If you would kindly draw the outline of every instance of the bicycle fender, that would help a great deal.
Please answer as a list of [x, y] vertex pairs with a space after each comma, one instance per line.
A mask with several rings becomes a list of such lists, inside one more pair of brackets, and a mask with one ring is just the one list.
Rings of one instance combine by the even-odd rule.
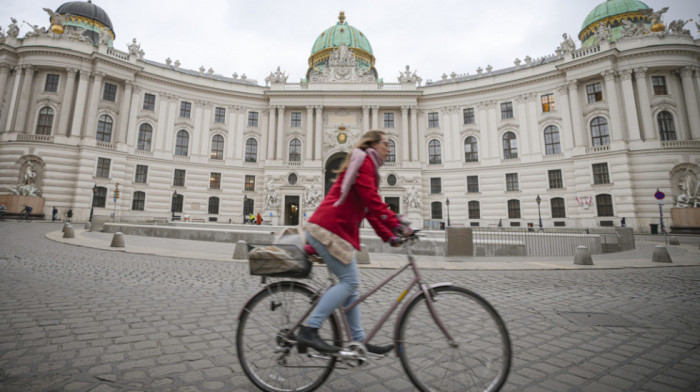
[[[400, 345], [399, 345], [397, 340], [400, 321], [404, 315], [408, 307], [415, 299], [421, 295], [423, 295], [423, 291], [419, 289], [419, 291], [413, 294], [404, 304], [401, 308], [399, 313], [396, 318], [394, 329], [394, 350], [397, 357], [399, 356]], [[454, 284], [451, 282], [439, 282], [428, 286], [430, 289], [440, 287], [451, 286]]]
[[313, 289], [308, 285], [304, 283], [296, 281], [282, 281], [268, 284], [262, 288], [249, 298], [241, 309], [238, 316], [238, 320], [240, 320], [245, 311], [248, 309], [253, 300], [257, 298], [260, 294], [266, 291], [270, 288], [274, 289], [275, 288], [281, 285], [286, 285], [288, 286], [293, 285], [299, 287], [301, 287], [306, 290], [317, 295], [318, 295], [317, 290]]

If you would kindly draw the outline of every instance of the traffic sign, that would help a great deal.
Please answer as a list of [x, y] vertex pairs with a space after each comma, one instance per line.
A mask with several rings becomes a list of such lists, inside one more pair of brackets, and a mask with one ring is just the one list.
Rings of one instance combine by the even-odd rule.
[[657, 189], [657, 190], [654, 195], [654, 197], [658, 200], [663, 200], [665, 197], [665, 193]]

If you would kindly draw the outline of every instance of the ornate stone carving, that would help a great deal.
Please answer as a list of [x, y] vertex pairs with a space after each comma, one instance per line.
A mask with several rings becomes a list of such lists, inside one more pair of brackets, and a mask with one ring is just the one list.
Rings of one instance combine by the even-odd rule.
[[28, 159], [23, 165], [20, 170], [20, 174], [17, 186], [13, 188], [7, 187], [1, 187], [8, 190], [15, 195], [26, 196], [40, 196], [42, 192], [39, 188], [39, 185], [42, 181], [42, 173], [35, 168], [35, 164], [41, 171], [41, 165], [37, 162]]
[[700, 207], [700, 184], [698, 181], [697, 174], [689, 169], [687, 167], [685, 171], [676, 184], [675, 184], [678, 190], [678, 195], [676, 199], [676, 207], [682, 208], [691, 207]]
[[8, 26], [7, 35], [7, 36], [17, 38], [19, 34], [19, 28], [17, 20], [12, 17], [10, 18], [12, 23]]
[[611, 29], [604, 23], [602, 22], [600, 23], [599, 23], [595, 31], [595, 36], [599, 44], [604, 43], [609, 43], [612, 35]]
[[565, 32], [562, 36], [563, 40], [560, 45], [561, 51], [564, 53], [568, 53], [572, 52], [576, 49], [575, 47], [575, 43], [571, 37], [569, 37]]
[[273, 74], [272, 72], [265, 78], [266, 86], [271, 83], [274, 84], [279, 83], [283, 84], [286, 83], [288, 76], [287, 74], [281, 71], [279, 65], [276, 70]]
[[405, 70], [402, 74], [402, 72], [399, 73], [398, 81], [401, 83], [405, 83], [414, 84], [420, 86], [421, 82], [422, 82], [422, 78], [418, 77], [415, 70], [411, 73], [409, 65], [406, 65]]
[[321, 193], [316, 187], [313, 183], [306, 188], [304, 196], [305, 207], [312, 208], [316, 208], [320, 203], [322, 199]]
[[406, 205], [408, 209], [420, 209], [422, 206], [421, 196], [419, 191], [417, 190], [416, 186], [411, 186], [406, 193]]
[[631, 80], [633, 71], [630, 69], [627, 69], [620, 71], [619, 75], [620, 75], [621, 80]]
[[277, 209], [279, 205], [279, 196], [273, 183], [272, 177], [268, 181], [265, 185], [265, 209]]
[[343, 44], [341, 47], [332, 51], [329, 57], [328, 66], [314, 67], [310, 78], [310, 82], [317, 83], [371, 83], [376, 82], [376, 78], [369, 70], [358, 65], [357, 60], [352, 50]]

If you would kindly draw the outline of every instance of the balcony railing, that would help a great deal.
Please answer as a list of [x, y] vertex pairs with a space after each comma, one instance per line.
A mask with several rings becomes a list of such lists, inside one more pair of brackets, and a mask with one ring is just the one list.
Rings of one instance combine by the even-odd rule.
[[108, 149], [112, 150], [116, 150], [116, 144], [114, 143], [105, 142], [97, 141], [96, 144], [97, 147], [100, 148]]
[[610, 145], [605, 145], [603, 146], [590, 146], [586, 148], [586, 154], [592, 154], [610, 151]]
[[700, 148], [700, 141], [692, 140], [675, 140], [673, 141], [661, 141], [661, 146], [664, 148]]
[[572, 58], [575, 59], [581, 58], [590, 55], [600, 52], [600, 46], [598, 45], [597, 45], [577, 50], [572, 53]]
[[49, 135], [24, 135], [22, 134], [17, 136], [17, 141], [32, 142], [38, 142], [53, 143], [53, 136]]

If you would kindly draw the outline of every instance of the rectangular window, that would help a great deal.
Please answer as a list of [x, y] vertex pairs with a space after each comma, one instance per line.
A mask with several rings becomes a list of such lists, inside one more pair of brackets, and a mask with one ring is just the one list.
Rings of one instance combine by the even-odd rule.
[[145, 93], [144, 95], [143, 108], [145, 110], [154, 111], [155, 109], [155, 102], [156, 98], [154, 94]]
[[251, 127], [258, 127], [258, 112], [249, 112], [248, 115], [248, 126]]
[[652, 80], [653, 92], [654, 95], [667, 95], [667, 89], [664, 76], [652, 76]]
[[210, 189], [221, 189], [221, 173], [213, 173], [213, 171], [210, 175]]
[[437, 112], [430, 112], [432, 113], [428, 113], [428, 128], [439, 128], [439, 113]]
[[384, 128], [394, 128], [395, 124], [394, 121], [394, 113], [384, 113]]
[[174, 173], [174, 177], [173, 186], [185, 186], [185, 177], [186, 171], [184, 170], [179, 169], [175, 169]]
[[134, 182], [139, 183], [145, 183], [147, 182], [147, 178], [148, 166], [144, 165], [137, 165], [136, 168], [135, 178]]
[[105, 83], [104, 85], [103, 100], [114, 102], [116, 101], [116, 97], [117, 87], [116, 85], [109, 83]]
[[554, 198], [550, 200], [552, 218], [565, 218], [566, 216], [565, 212], [564, 199], [562, 198]]
[[441, 184], [441, 178], [430, 178], [430, 184], [431, 194], [438, 194], [442, 193]]
[[443, 218], [442, 209], [442, 203], [440, 202], [432, 202], [431, 205], [431, 219], [436, 220], [442, 219]]
[[600, 83], [595, 83], [586, 86], [587, 97], [587, 101], [588, 103], [592, 103], [600, 101], [602, 101], [603, 97], [602, 96], [602, 88]]
[[57, 74], [47, 74], [46, 80], [45, 83], [45, 92], [57, 92], [58, 88], [58, 85], [60, 76]]
[[463, 110], [463, 118], [464, 124], [471, 124], [475, 123], [475, 116], [474, 109], [472, 108], [468, 108]]
[[[508, 206], [508, 218], [511, 219], [521, 219], [520, 204], [519, 200], [508, 200], [507, 204]], [[515, 222], [511, 222], [512, 227]], [[519, 226], [519, 221], [518, 223], [517, 221], [518, 225], [515, 226]]]
[[109, 178], [110, 170], [110, 166], [111, 160], [107, 158], [98, 158], [97, 165], [96, 173], [95, 176], [98, 177], [105, 178]]
[[226, 109], [221, 107], [216, 107], [215, 110], [215, 117], [214, 121], [217, 123], [225, 123], [226, 113]]
[[600, 163], [598, 164], [593, 164], [592, 169], [593, 167], [593, 174], [594, 184], [609, 184], [610, 182], [609, 176], [608, 167], [607, 163]]
[[563, 188], [563, 185], [562, 172], [559, 168], [555, 170], [548, 170], [549, 188], [552, 189], [559, 189]]
[[509, 119], [514, 118], [513, 107], [512, 102], [504, 102], [506, 103], [501, 103], [501, 118], [504, 119]]
[[133, 193], [132, 207], [132, 210], [140, 211], [144, 211], [145, 207], [145, 192], [139, 191], [137, 191]]
[[480, 205], [478, 201], [469, 201], [468, 204], [468, 215], [469, 219], [480, 219]]
[[548, 112], [553, 111], [556, 109], [555, 105], [554, 94], [547, 94], [542, 96], [541, 95], [542, 111], [544, 112]]
[[478, 193], [479, 191], [479, 187], [478, 176], [467, 176], [467, 192], [470, 193]]
[[518, 174], [516, 173], [507, 173], [506, 176], [506, 181], [507, 191], [517, 191], [519, 190], [518, 179]]
[[292, 112], [291, 115], [291, 127], [301, 127], [302, 123], [301, 122], [302, 113], [300, 112]]
[[190, 118], [191, 112], [191, 103], [189, 102], [182, 101], [180, 106], [180, 110], [179, 117], [184, 118]]
[[245, 191], [251, 191], [251, 192], [255, 191], [255, 176], [250, 175], [246, 175], [245, 178]]

